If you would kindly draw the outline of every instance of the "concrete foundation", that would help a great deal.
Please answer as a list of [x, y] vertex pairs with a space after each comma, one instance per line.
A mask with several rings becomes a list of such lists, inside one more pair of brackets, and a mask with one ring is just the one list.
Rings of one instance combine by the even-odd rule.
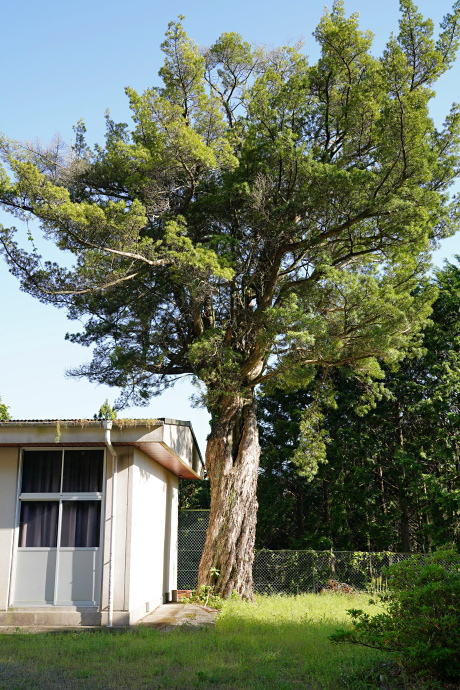
[[47, 626], [54, 627], [97, 626], [101, 625], [101, 613], [97, 607], [39, 607], [29, 608], [12, 607], [6, 611], [0, 612], [0, 626], [11, 626], [24, 627]]

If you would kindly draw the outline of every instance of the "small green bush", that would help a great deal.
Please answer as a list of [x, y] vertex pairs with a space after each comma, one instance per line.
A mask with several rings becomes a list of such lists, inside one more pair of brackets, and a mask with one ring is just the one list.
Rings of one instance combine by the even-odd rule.
[[353, 630], [338, 630], [329, 638], [334, 642], [344, 642], [362, 645], [395, 653], [400, 664], [411, 672], [420, 672], [436, 679], [454, 681], [460, 679], [460, 557], [454, 550], [442, 550], [429, 555], [418, 555], [402, 563], [392, 566], [386, 570], [389, 592], [377, 597], [384, 606], [383, 611], [374, 616], [357, 609], [349, 610], [353, 625]]

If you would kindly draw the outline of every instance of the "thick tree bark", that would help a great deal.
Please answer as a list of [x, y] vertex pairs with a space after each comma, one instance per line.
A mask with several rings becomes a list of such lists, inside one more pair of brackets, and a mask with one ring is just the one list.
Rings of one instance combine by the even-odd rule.
[[211, 506], [208, 530], [199, 570], [199, 585], [214, 585], [214, 591], [226, 598], [235, 590], [243, 598], [253, 598], [252, 571], [258, 502], [256, 494], [260, 452], [256, 412], [255, 394], [251, 393], [247, 397], [235, 396], [227, 398], [221, 406], [219, 417], [214, 423], [206, 448], [206, 465], [211, 487]]

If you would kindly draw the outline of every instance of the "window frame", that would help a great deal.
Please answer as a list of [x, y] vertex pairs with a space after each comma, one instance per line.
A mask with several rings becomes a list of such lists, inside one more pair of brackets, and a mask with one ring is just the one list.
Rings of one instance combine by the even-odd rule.
[[[22, 551], [43, 552], [55, 551], [56, 555], [53, 604], [40, 604], [40, 606], [58, 606], [57, 599], [59, 568], [59, 552], [94, 551], [101, 567], [104, 542], [104, 532], [106, 501], [107, 460], [107, 450], [105, 446], [62, 446], [58, 448], [47, 445], [45, 446], [25, 446], [20, 448], [20, 454], [18, 466], [16, 509], [16, 518], [14, 534], [14, 555], [12, 564], [9, 606], [22, 606], [14, 603], [17, 563], [17, 554]], [[100, 451], [102, 455], [102, 490], [95, 492], [28, 492], [22, 493], [24, 452], [32, 452], [61, 451], [61, 465], [60, 490], [63, 486], [64, 459], [66, 451], [80, 451], [84, 449], [90, 451]], [[99, 546], [95, 547], [61, 547], [62, 506], [64, 502], [81, 501], [89, 501], [99, 501], [100, 508]], [[55, 501], [58, 505], [57, 541], [55, 547], [20, 547], [19, 542], [21, 507], [22, 501]], [[102, 586], [102, 575], [98, 586], [99, 604], [101, 600]], [[99, 605], [96, 601], [91, 605]]]

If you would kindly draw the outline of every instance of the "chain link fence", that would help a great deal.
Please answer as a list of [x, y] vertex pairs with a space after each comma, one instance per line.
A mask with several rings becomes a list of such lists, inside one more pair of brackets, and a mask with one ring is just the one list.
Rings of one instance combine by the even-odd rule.
[[255, 553], [253, 569], [254, 590], [259, 593], [278, 593], [295, 594], [304, 592], [337, 591], [348, 593], [359, 591], [383, 591], [386, 587], [386, 582], [382, 572], [383, 568], [410, 558], [410, 554], [353, 552], [311, 551], [293, 551], [289, 550], [277, 551], [262, 550]]
[[205, 542], [206, 532], [209, 520], [209, 510], [179, 510], [178, 535], [178, 582], [177, 586], [178, 590], [189, 589], [196, 589], [198, 580], [198, 570], [201, 557]]
[[[280, 551], [260, 550], [255, 552], [253, 571], [254, 591], [260, 593], [278, 593], [295, 594], [303, 592], [319, 592], [325, 590], [346, 592], [359, 591], [383, 591], [387, 584], [382, 573], [383, 568], [410, 558], [411, 554], [387, 553], [312, 551], [298, 551], [286, 550]], [[197, 587], [199, 565], [204, 544], [209, 518], [209, 510], [181, 510], [179, 514], [178, 565], [178, 589], [193, 589]]]

